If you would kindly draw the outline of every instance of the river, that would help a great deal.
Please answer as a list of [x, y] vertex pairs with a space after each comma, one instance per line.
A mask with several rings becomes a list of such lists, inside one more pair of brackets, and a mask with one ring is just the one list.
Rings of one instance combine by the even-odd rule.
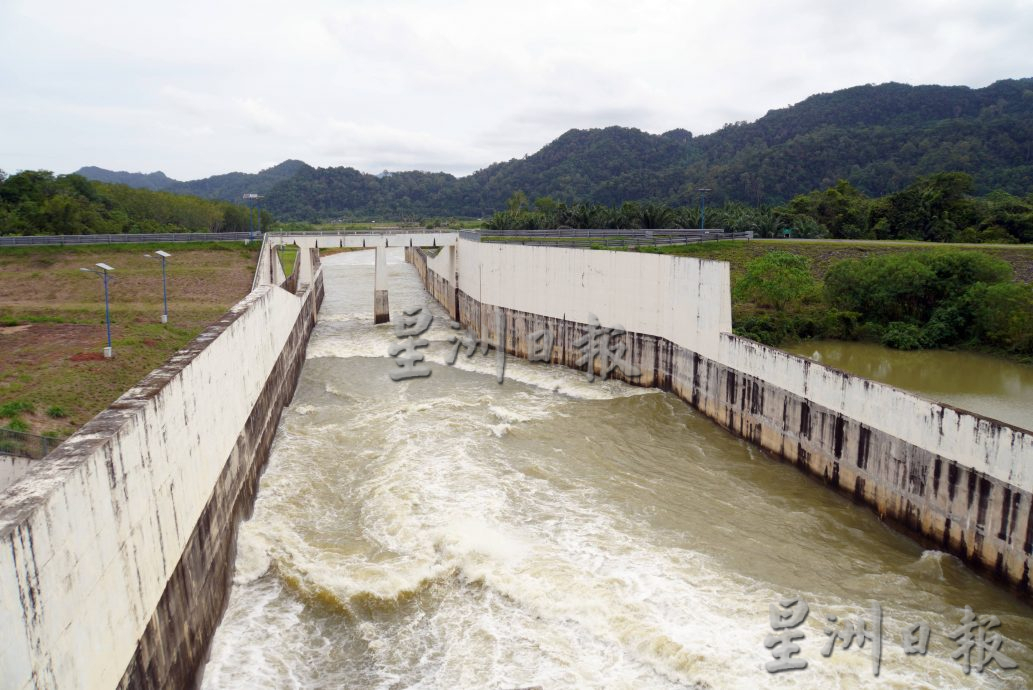
[[[228, 608], [213, 642], [202, 683], [204, 688], [459, 688], [503, 690], [534, 685], [549, 690], [564, 688], [1026, 688], [1033, 682], [1033, 618], [1029, 607], [943, 553], [928, 551], [879, 522], [873, 514], [726, 432], [672, 395], [611, 382], [587, 382], [579, 372], [508, 358], [504, 384], [496, 384], [494, 357], [477, 354], [447, 367], [448, 317], [425, 293], [414, 270], [392, 249], [389, 266], [393, 318], [404, 307], [426, 305], [436, 317], [427, 337], [431, 377], [392, 382], [392, 325], [372, 325], [372, 252], [355, 252], [324, 258], [326, 297], [294, 400], [283, 415], [251, 519], [242, 524]], [[946, 634], [959, 626], [966, 606], [1000, 618], [1004, 652], [1020, 665], [1017, 670], [964, 674]], [[769, 606], [786, 596], [802, 597], [810, 609], [799, 644], [807, 669], [768, 674]], [[871, 642], [822, 656], [827, 615], [873, 619], [872, 602], [882, 605], [881, 674], [873, 678]], [[921, 620], [933, 631], [927, 655], [906, 656], [900, 646], [903, 629]]]
[[936, 350], [902, 351], [872, 343], [840, 341], [805, 341], [786, 348], [790, 352], [814, 359], [826, 365], [919, 394], [924, 397], [992, 418], [1023, 429], [1033, 430], [1033, 366], [975, 352]]

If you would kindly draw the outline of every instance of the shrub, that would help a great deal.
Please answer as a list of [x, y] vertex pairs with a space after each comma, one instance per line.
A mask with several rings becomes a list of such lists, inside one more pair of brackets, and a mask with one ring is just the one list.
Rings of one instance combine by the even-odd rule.
[[29, 432], [29, 426], [24, 421], [19, 418], [14, 418], [9, 421], [6, 427], [7, 430], [18, 432]]
[[998, 346], [1017, 353], [1033, 354], [1033, 285], [1021, 283], [1001, 283], [989, 285], [978, 284], [971, 287], [965, 295], [965, 304], [972, 314], [972, 324], [975, 336], [986, 343]]
[[923, 348], [922, 333], [918, 326], [910, 323], [900, 322], [891, 322], [882, 335], [881, 342], [888, 347], [901, 350], [917, 350]]
[[59, 406], [51, 406], [46, 410], [47, 415], [53, 418], [63, 418], [67, 416], [67, 414], [64, 409]]
[[12, 401], [0, 406], [0, 418], [14, 418], [23, 413], [27, 413], [31, 414], [34, 410], [33, 404], [23, 401]]
[[817, 293], [817, 283], [811, 274], [809, 268], [809, 262], [806, 258], [786, 252], [774, 251], [750, 262], [747, 266], [745, 275], [735, 286], [736, 298], [782, 311], [791, 307], [796, 308], [809, 297]]
[[859, 260], [847, 260], [836, 263], [829, 270], [825, 280], [826, 297], [830, 305], [842, 310], [859, 312], [862, 320], [887, 324], [895, 321], [924, 324], [944, 301], [958, 299], [975, 283], [1003, 283], [1011, 280], [1012, 270], [1008, 263], [985, 254], [973, 251], [936, 251], [878, 255]]

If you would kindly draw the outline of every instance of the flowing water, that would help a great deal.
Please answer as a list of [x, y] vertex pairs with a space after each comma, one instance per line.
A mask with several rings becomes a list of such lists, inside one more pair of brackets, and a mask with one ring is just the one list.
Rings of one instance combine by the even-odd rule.
[[[251, 519], [241, 526], [231, 596], [202, 679], [204, 688], [545, 688], [886, 688], [1028, 687], [1033, 677], [1033, 621], [1030, 608], [941, 552], [928, 551], [883, 525], [870, 513], [724, 431], [671, 395], [610, 382], [589, 383], [577, 372], [508, 358], [504, 385], [495, 382], [494, 358], [478, 355], [446, 367], [448, 319], [422, 288], [414, 270], [394, 254], [390, 266], [392, 312], [426, 303], [437, 317], [427, 337], [431, 377], [392, 383], [392, 325], [372, 325], [372, 252], [357, 252], [325, 258], [326, 297], [295, 398], [284, 413]], [[964, 674], [945, 635], [959, 626], [966, 606], [1001, 620], [1002, 651], [1020, 664], [1018, 670]], [[801, 596], [811, 608], [800, 643], [806, 670], [767, 674], [769, 606], [784, 596]], [[872, 677], [870, 643], [822, 656], [826, 615], [871, 617], [872, 601], [882, 604], [883, 653], [880, 676]], [[901, 647], [902, 630], [921, 620], [933, 634], [926, 656], [906, 656]]]
[[837, 341], [805, 341], [785, 349], [796, 354], [812, 358], [826, 365], [914, 392], [924, 397], [977, 413], [1025, 429], [1033, 430], [1033, 366], [1018, 363], [974, 352], [937, 350], [901, 351], [872, 343]]

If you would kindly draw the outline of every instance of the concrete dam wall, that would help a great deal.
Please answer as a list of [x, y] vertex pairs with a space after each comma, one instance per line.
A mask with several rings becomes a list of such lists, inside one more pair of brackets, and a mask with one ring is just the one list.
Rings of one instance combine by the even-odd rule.
[[641, 370], [641, 376], [630, 380], [618, 371], [613, 375], [634, 384], [669, 390], [721, 425], [873, 508], [879, 515], [925, 541], [1001, 578], [1029, 598], [1031, 553], [1033, 549], [1033, 434], [732, 335], [729, 264], [682, 257], [575, 249], [489, 244], [460, 240], [454, 250], [446, 247], [433, 257], [418, 249], [406, 249], [407, 260], [414, 264], [429, 292], [462, 324], [487, 341], [497, 342], [496, 316], [502, 312], [506, 351], [526, 358], [529, 333], [545, 329], [556, 335], [550, 361], [575, 368], [581, 351], [575, 342], [587, 333], [590, 312], [605, 326], [624, 326], [628, 362]]
[[96, 688], [189, 687], [194, 685], [209, 642], [225, 606], [237, 525], [253, 504], [254, 494], [281, 412], [292, 396], [324, 291], [317, 257], [307, 255], [307, 281], [293, 294], [273, 282], [283, 278], [270, 252], [263, 248], [255, 289], [217, 322], [86, 425], [0, 495], [0, 688]]

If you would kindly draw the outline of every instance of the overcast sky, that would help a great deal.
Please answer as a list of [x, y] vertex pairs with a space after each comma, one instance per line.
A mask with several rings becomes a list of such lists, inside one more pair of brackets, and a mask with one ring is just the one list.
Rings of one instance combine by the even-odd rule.
[[532, 153], [568, 129], [622, 125], [657, 133], [681, 127], [703, 135], [730, 121], [751, 120], [819, 92], [888, 81], [984, 86], [999, 79], [1033, 76], [1033, 0], [745, 0], [698, 2], [663, 0], [554, 0], [550, 2], [299, 0], [198, 1], [0, 0], [0, 168], [9, 171], [43, 168], [64, 174], [85, 165], [144, 172], [158, 170], [182, 180], [236, 170], [254, 172], [292, 157], [320, 166], [347, 165], [366, 171], [421, 169], [466, 174], [494, 162]]

